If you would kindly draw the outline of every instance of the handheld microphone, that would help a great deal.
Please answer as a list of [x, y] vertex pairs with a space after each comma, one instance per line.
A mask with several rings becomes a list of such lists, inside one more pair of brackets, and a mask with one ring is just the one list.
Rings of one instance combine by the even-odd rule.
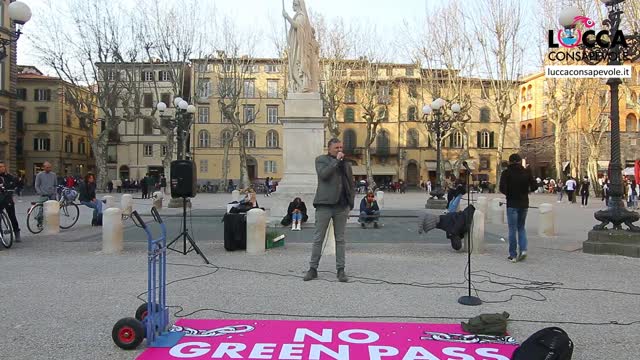
[[462, 165], [465, 169], [469, 171], [470, 169], [467, 162], [465, 160], [464, 162], [463, 160]]

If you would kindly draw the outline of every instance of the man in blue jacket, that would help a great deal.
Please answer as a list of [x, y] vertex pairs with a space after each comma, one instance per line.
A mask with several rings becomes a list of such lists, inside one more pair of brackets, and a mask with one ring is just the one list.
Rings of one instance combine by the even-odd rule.
[[372, 191], [368, 191], [366, 196], [361, 200], [360, 205], [360, 214], [359, 221], [362, 228], [366, 228], [366, 223], [374, 222], [374, 228], [378, 228], [378, 222], [380, 211], [378, 204]]

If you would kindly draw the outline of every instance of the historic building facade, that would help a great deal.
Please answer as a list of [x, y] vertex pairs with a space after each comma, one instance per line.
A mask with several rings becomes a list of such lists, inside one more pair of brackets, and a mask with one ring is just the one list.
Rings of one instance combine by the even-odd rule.
[[[17, 59], [16, 44], [14, 43], [5, 47], [7, 56], [0, 63], [0, 159], [6, 162], [8, 166], [8, 172], [17, 173], [16, 154], [16, 125], [15, 98], [17, 66], [16, 67]], [[2, 1], [0, 4], [0, 36], [4, 39], [13, 38], [15, 29], [9, 17], [8, 8], [10, 1]]]

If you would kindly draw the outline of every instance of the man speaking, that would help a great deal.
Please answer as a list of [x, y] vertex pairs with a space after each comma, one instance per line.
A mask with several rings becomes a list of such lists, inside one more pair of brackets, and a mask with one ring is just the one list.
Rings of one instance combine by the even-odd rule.
[[345, 272], [345, 244], [344, 233], [350, 210], [354, 207], [355, 193], [351, 166], [349, 162], [344, 161], [343, 145], [339, 139], [333, 138], [328, 142], [328, 154], [318, 156], [315, 161], [318, 184], [313, 204], [316, 209], [314, 239], [310, 264], [310, 268], [302, 280], [307, 281], [317, 278], [317, 270], [322, 253], [322, 246], [330, 220], [333, 219], [334, 232], [336, 245], [336, 259], [337, 277], [340, 282], [347, 282], [348, 278]]

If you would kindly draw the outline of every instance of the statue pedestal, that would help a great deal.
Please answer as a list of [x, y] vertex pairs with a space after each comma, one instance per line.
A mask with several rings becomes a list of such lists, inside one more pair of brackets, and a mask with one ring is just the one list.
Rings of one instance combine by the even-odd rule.
[[285, 116], [279, 119], [283, 125], [283, 146], [284, 172], [283, 177], [279, 183], [276, 192], [272, 193], [272, 206], [269, 213], [270, 221], [277, 225], [286, 214], [289, 203], [296, 197], [300, 197], [306, 204], [309, 218], [308, 223], [315, 223], [315, 210], [313, 206], [313, 201], [317, 185], [317, 177], [315, 169], [315, 158], [324, 153], [325, 127], [326, 120], [322, 115], [322, 101], [319, 93], [290, 93], [285, 101]]
[[588, 234], [588, 240], [583, 243], [583, 252], [591, 254], [619, 255], [638, 258], [640, 257], [640, 233], [623, 230], [612, 230], [591, 230]]

